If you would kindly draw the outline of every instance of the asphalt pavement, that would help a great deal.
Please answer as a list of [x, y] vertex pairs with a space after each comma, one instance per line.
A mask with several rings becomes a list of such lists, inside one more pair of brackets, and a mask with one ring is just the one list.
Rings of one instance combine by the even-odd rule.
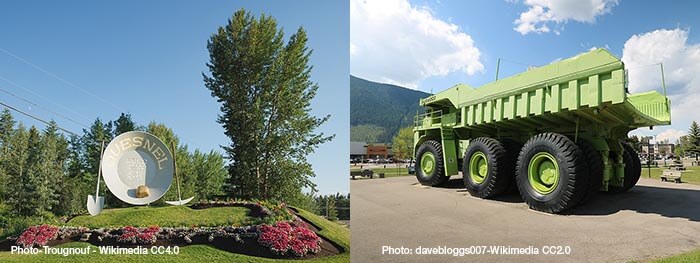
[[530, 210], [517, 194], [504, 195], [497, 200], [485, 200], [471, 197], [463, 187], [461, 178], [453, 178], [445, 187], [427, 187], [419, 185], [414, 177], [396, 177], [392, 178], [351, 181], [352, 200], [351, 205], [352, 237], [351, 262], [623, 262], [652, 259], [700, 248], [700, 186], [669, 183], [643, 178], [628, 192], [614, 195], [602, 194], [563, 215], [553, 215]]

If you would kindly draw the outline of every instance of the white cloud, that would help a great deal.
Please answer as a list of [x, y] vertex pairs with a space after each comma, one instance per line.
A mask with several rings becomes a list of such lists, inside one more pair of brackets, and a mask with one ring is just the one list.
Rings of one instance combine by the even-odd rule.
[[350, 44], [350, 55], [353, 56], [357, 54], [357, 47], [351, 43]]
[[415, 89], [421, 80], [434, 76], [444, 76], [453, 72], [462, 72], [471, 75], [484, 71], [484, 67], [480, 60], [481, 53], [470, 36], [465, 33], [456, 25], [436, 18], [429, 9], [422, 7], [414, 7], [406, 0], [350, 0], [351, 24], [350, 34], [351, 58], [351, 74], [371, 80], [395, 84]]
[[[569, 21], [574, 21], [586, 23], [595, 23], [597, 16], [603, 15], [609, 13], [614, 6], [618, 4], [618, 0], [525, 0], [523, 3], [529, 7], [527, 11], [521, 13], [519, 18], [514, 21], [515, 26], [514, 30], [524, 35], [530, 33], [546, 33], [552, 31], [558, 36], [563, 29], [563, 25]], [[553, 24], [554, 29], [550, 29], [549, 24]]]
[[631, 93], [635, 93], [652, 90], [662, 92], [662, 82], [659, 62], [663, 63], [668, 96], [672, 102], [672, 122], [682, 124], [685, 130], [691, 120], [700, 120], [698, 113], [698, 102], [700, 102], [700, 43], [687, 43], [689, 31], [681, 29], [668, 30], [662, 29], [633, 36], [624, 43], [622, 60], [629, 71], [629, 88]]
[[687, 133], [683, 131], [681, 131], [674, 129], [668, 129], [656, 135], [656, 139], [660, 142], [666, 140], [670, 143], [674, 143], [682, 136], [686, 135]]

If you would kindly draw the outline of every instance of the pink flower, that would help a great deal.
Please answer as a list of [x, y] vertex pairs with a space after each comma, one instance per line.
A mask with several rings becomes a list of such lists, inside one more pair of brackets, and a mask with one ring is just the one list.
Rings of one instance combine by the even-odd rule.
[[56, 239], [58, 232], [59, 228], [57, 226], [47, 225], [43, 225], [39, 226], [32, 226], [26, 229], [20, 236], [17, 240], [16, 243], [26, 248], [31, 247], [35, 245], [43, 246], [49, 241]]
[[281, 255], [290, 254], [301, 257], [310, 252], [315, 253], [319, 252], [321, 239], [312, 231], [302, 225], [297, 226], [292, 225], [288, 222], [281, 221], [271, 225], [263, 225], [259, 227], [260, 234], [258, 238], [259, 243], [270, 248], [273, 253]]
[[128, 226], [121, 229], [122, 233], [117, 239], [118, 242], [126, 243], [151, 244], [155, 243], [157, 239], [157, 235], [161, 230], [161, 228], [157, 226], [153, 226], [146, 228], [141, 228], [141, 229], [130, 226]]

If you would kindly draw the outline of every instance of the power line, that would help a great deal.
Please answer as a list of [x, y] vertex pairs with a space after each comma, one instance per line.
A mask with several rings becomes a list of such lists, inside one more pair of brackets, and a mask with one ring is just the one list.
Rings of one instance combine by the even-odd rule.
[[20, 88], [46, 101], [52, 104], [62, 108], [80, 117], [81, 119], [85, 120], [89, 120], [91, 119], [87, 117], [76, 111], [69, 108], [68, 107], [54, 101], [45, 97], [38, 93], [19, 84], [12, 81], [0, 75], [0, 78], [13, 86]]
[[[0, 46], [0, 51], [1, 51], [14, 58], [26, 64], [47, 75], [67, 85], [84, 93], [100, 100], [104, 102], [120, 112], [128, 112], [115, 104], [87, 90], [80, 87], [41, 67], [24, 58], [17, 55], [1, 47]], [[24, 89], [29, 90], [1, 76], [0, 78], [8, 82], [9, 83]], [[180, 138], [188, 142], [192, 143], [193, 142], [184, 137], [180, 136]], [[59, 106], [69, 109], [61, 105], [54, 103]], [[75, 134], [66, 130], [64, 130], [68, 133]], [[45, 98], [44, 98], [46, 101], [51, 101]], [[33, 92], [36, 95], [41, 97], [41, 96]], [[71, 110], [72, 112], [77, 113]]]
[[0, 47], [0, 51], [1, 51], [13, 57], [14, 58], [23, 62], [26, 64], [31, 66], [45, 74], [66, 84], [82, 92], [100, 100], [108, 104], [112, 107], [116, 109], [121, 112], [127, 112], [108, 100], [104, 99], [103, 98], [64, 79], [53, 73], [48, 71], [26, 59], [19, 56], [7, 50]]
[[34, 106], [42, 109], [69, 121], [81, 126], [86, 129], [88, 128], [87, 126], [59, 113], [39, 105], [31, 101], [20, 96], [14, 94], [4, 89], [0, 88], [0, 91], [10, 95], [14, 97], [24, 101]]
[[[7, 104], [0, 102], [0, 105], [2, 105], [10, 109], [27, 116], [31, 118], [41, 122], [47, 125], [51, 125], [51, 123], [33, 115], [25, 112]], [[72, 135], [77, 136], [77, 134], [70, 131], [61, 127], [56, 124], [57, 129], [61, 130]]]

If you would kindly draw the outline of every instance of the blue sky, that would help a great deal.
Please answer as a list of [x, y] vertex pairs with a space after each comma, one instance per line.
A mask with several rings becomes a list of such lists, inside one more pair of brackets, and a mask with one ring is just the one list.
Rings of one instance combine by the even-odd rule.
[[[190, 148], [221, 151], [219, 146], [229, 142], [216, 120], [220, 107], [203, 84], [201, 73], [206, 71], [205, 63], [209, 60], [205, 41], [238, 9], [245, 8], [257, 16], [263, 13], [273, 16], [284, 29], [287, 37], [302, 25], [310, 36], [308, 45], [313, 51], [310, 62], [314, 67], [311, 78], [321, 86], [312, 105], [315, 116], [332, 115], [331, 119], [318, 131], [337, 135], [333, 141], [322, 146], [309, 158], [317, 174], [315, 180], [321, 193], [350, 192], [347, 177], [347, 157], [349, 153], [349, 54], [349, 18], [348, 3], [340, 1], [179, 1], [16, 1], [4, 3], [0, 12], [0, 87], [42, 106], [36, 107], [0, 91], [0, 100], [43, 118], [56, 120], [60, 126], [76, 132], [81, 131], [82, 127], [53, 113], [57, 113], [87, 126], [97, 117], [106, 120], [116, 119], [122, 111], [130, 113], [138, 124], [145, 124], [154, 120], [170, 126]], [[23, 123], [43, 128], [42, 123], [14, 114]], [[24, 62], [12, 55], [25, 59], [38, 68]]]
[[700, 34], [696, 31], [700, 24], [696, 14], [700, 7], [700, 1], [675, 1], [671, 3], [646, 1], [588, 0], [564, 1], [534, 0], [480, 1], [438, 0], [399, 0], [373, 1], [351, 0], [351, 74], [375, 81], [396, 84], [428, 92], [438, 92], [459, 83], [466, 83], [476, 87], [494, 80], [498, 58], [502, 58], [500, 78], [527, 70], [527, 66], [540, 66], [587, 51], [594, 47], [606, 48], [623, 60], [630, 71], [630, 88], [633, 93], [649, 90], [661, 91], [659, 66], [646, 66], [664, 62], [667, 86], [672, 103], [672, 126], [638, 129], [632, 134], [655, 135], [660, 139], [668, 139], [672, 142], [687, 131], [691, 120], [700, 121], [695, 103], [700, 100]]

